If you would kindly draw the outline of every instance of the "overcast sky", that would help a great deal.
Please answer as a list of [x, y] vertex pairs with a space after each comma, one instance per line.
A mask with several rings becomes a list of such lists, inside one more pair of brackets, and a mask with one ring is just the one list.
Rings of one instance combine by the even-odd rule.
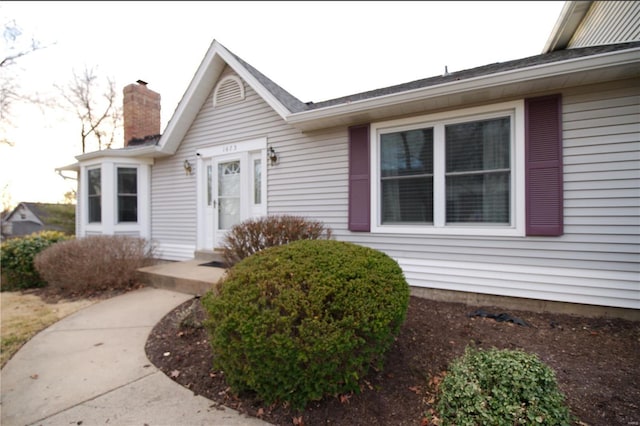
[[[23, 31], [25, 39], [34, 38], [46, 47], [19, 60], [22, 91], [56, 96], [54, 85], [65, 86], [75, 72], [92, 67], [100, 77], [115, 79], [120, 96], [123, 87], [140, 79], [148, 82], [148, 87], [162, 95], [162, 131], [170, 118], [212, 41], [216, 40], [302, 101], [319, 101], [442, 74], [447, 65], [449, 72], [540, 54], [563, 6], [564, 1], [432, 2], [364, 2], [182, 2], [163, 1], [153, 2], [49, 2], [1, 1], [0, 12], [3, 23], [13, 20]], [[54, 172], [55, 168], [73, 163], [81, 152], [78, 119], [57, 109], [15, 108], [14, 128], [9, 133], [16, 146], [0, 145], [0, 188], [5, 204], [9, 197], [13, 205], [23, 201], [61, 202], [65, 192], [76, 186], [74, 182], [64, 180]]]

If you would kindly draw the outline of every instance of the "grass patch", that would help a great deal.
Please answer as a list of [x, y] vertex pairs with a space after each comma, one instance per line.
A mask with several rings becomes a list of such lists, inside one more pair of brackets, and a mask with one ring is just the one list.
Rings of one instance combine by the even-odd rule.
[[0, 297], [1, 318], [0, 335], [0, 366], [3, 367], [20, 348], [30, 339], [39, 332], [63, 318], [95, 302], [91, 300], [61, 301], [57, 303], [47, 303], [38, 296], [33, 294], [27, 294], [20, 292], [1, 292]]

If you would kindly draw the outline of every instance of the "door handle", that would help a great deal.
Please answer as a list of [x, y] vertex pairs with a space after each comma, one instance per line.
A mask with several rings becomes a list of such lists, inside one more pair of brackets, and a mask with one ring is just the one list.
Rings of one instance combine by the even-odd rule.
[[215, 209], [217, 206], [217, 200], [213, 200], [213, 208]]

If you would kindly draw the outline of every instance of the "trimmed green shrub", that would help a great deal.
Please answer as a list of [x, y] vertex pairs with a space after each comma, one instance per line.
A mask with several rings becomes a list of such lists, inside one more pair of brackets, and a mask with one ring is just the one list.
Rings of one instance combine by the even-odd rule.
[[294, 241], [306, 239], [331, 239], [331, 230], [320, 222], [307, 219], [303, 217], [287, 215], [279, 216], [270, 216], [247, 220], [232, 227], [226, 235], [223, 244], [223, 256], [227, 264], [231, 266], [243, 259], [268, 247], [282, 245]]
[[268, 404], [276, 402], [288, 403], [295, 408], [303, 408], [309, 401], [318, 400], [325, 396], [358, 391], [360, 382], [371, 366], [381, 370], [385, 353], [391, 346], [406, 316], [409, 298], [409, 288], [399, 264], [383, 253], [363, 246], [332, 240], [301, 240], [280, 246], [268, 248], [239, 262], [229, 270], [227, 277], [203, 298], [203, 305], [208, 314], [206, 325], [210, 335], [215, 368], [223, 370], [228, 383], [235, 392], [253, 391]]
[[45, 250], [36, 256], [35, 265], [40, 274], [50, 287], [55, 288], [60, 292], [72, 296], [87, 295], [114, 290], [125, 290], [132, 287], [136, 282], [136, 272], [138, 268], [148, 265], [153, 259], [153, 249], [145, 239], [136, 237], [108, 235], [88, 237], [62, 242]]
[[569, 410], [564, 402], [564, 395], [559, 391], [553, 371], [534, 355], [522, 351], [490, 349], [485, 351], [468, 348], [463, 356], [454, 361], [440, 386], [437, 410], [443, 425], [455, 425], [459, 426], [472, 425], [571, 425], [571, 416]]
[[34, 261], [36, 255], [51, 246], [61, 241], [65, 241], [73, 237], [68, 237], [64, 233], [56, 231], [41, 231], [24, 237], [14, 238], [4, 241], [0, 246], [0, 262], [2, 269], [2, 282], [1, 286], [3, 291], [19, 290], [23, 289], [43, 287], [46, 283], [35, 268]]

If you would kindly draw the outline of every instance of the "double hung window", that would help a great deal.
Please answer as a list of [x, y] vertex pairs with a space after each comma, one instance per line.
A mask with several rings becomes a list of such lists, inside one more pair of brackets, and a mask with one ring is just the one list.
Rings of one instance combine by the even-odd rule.
[[372, 157], [373, 173], [372, 190], [374, 229], [381, 232], [401, 232], [448, 233], [467, 232], [474, 229], [500, 233], [500, 229], [519, 232], [521, 208], [519, 208], [521, 177], [521, 163], [523, 138], [521, 103], [510, 108], [491, 111], [483, 111], [458, 117], [437, 116], [374, 124], [372, 136], [375, 148]]
[[88, 169], [88, 192], [87, 190], [88, 198], [88, 223], [101, 223], [101, 197], [102, 193], [101, 186], [101, 169], [99, 168]]
[[137, 191], [137, 168], [127, 167], [119, 167], [117, 170], [117, 206], [118, 222], [137, 222]]
[[510, 188], [511, 174], [510, 147], [511, 121], [509, 116], [491, 119], [454, 124], [445, 126], [445, 165], [446, 209], [446, 223], [488, 223], [510, 225]]
[[433, 224], [433, 128], [417, 129], [381, 134], [380, 143], [381, 224], [407, 223], [422, 224]]

